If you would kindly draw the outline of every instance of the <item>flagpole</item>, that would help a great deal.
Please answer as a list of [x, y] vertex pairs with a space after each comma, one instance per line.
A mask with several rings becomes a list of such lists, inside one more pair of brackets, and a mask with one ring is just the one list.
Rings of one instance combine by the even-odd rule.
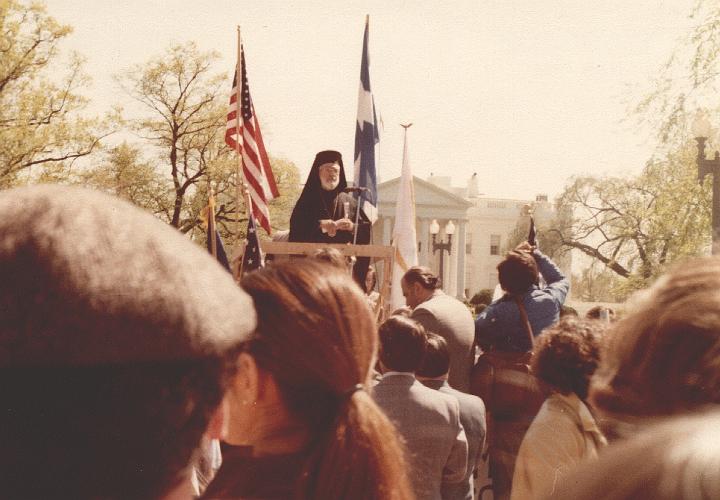
[[210, 241], [210, 247], [212, 256], [217, 260], [217, 245], [216, 234], [215, 213], [214, 215], [215, 208], [215, 204], [214, 193], [209, 179], [208, 181], [208, 189], [209, 193], [208, 208], [208, 230]]

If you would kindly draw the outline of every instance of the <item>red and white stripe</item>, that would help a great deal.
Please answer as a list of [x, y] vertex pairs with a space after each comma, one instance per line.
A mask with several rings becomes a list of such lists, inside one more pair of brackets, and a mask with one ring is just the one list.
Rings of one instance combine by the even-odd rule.
[[[236, 69], [227, 117], [225, 142], [242, 156], [243, 176], [251, 197], [253, 215], [258, 222], [270, 235], [271, 231], [268, 202], [279, 195], [274, 176], [263, 141], [258, 120], [250, 97], [244, 61], [244, 53], [241, 48], [240, 66]], [[237, 80], [238, 73], [241, 75], [242, 85], [238, 89]], [[242, 137], [242, 141], [237, 140], [239, 133]]]

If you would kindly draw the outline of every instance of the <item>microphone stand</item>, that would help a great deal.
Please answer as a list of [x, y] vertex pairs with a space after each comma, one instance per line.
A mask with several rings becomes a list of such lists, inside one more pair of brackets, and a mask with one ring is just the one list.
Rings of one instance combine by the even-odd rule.
[[[355, 219], [353, 231], [353, 245], [356, 245], [358, 232], [360, 208], [362, 204], [363, 194], [363, 190], [359, 190], [357, 200]], [[357, 257], [353, 255], [350, 268], [351, 277], [354, 272], [354, 267], [357, 260]]]

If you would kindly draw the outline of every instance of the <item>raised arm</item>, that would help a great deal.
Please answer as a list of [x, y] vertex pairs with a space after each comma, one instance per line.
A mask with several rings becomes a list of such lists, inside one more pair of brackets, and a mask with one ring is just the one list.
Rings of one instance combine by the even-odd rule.
[[533, 256], [537, 263], [539, 272], [541, 273], [547, 284], [545, 290], [552, 294], [559, 303], [564, 303], [566, 297], [569, 291], [570, 283], [556, 264], [538, 250], [533, 250]]

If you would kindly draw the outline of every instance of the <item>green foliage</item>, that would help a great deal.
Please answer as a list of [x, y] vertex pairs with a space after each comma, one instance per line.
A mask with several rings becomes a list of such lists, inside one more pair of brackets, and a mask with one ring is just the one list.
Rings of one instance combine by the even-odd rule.
[[152, 164], [142, 158], [139, 148], [130, 145], [125, 142], [105, 153], [105, 161], [96, 166], [82, 171], [74, 177], [74, 181], [95, 189], [104, 191], [127, 200], [151, 212], [169, 223], [173, 206], [172, 186], [168, 179], [160, 174]]
[[[209, 174], [216, 197], [216, 208], [215, 212], [218, 229], [226, 245], [234, 245], [245, 238], [247, 225], [247, 207], [241, 199], [239, 218], [236, 210], [237, 204], [237, 159], [232, 151], [225, 161], [216, 163]], [[273, 230], [283, 230], [289, 228], [289, 221], [292, 209], [300, 193], [300, 175], [299, 170], [295, 164], [289, 160], [270, 157], [270, 162], [274, 173], [280, 196], [269, 203], [271, 226]], [[207, 205], [208, 195], [207, 183], [199, 184], [196, 194], [192, 198], [191, 213], [195, 214], [196, 222], [193, 228], [193, 239], [200, 240], [204, 238], [204, 229], [200, 223], [202, 209]], [[260, 234], [261, 238], [265, 233], [261, 230]]]
[[689, 17], [694, 23], [686, 37], [682, 37], [673, 51], [659, 70], [647, 92], [635, 102], [632, 111], [641, 124], [645, 124], [655, 131], [660, 143], [672, 148], [686, 140], [694, 113], [699, 108], [711, 110], [717, 124], [720, 111], [720, 102], [717, 91], [718, 75], [720, 75], [720, 3], [715, 0], [698, 0]]
[[634, 287], [628, 287], [625, 280], [596, 261], [594, 264], [584, 269], [578, 274], [573, 274], [571, 278], [571, 291], [574, 298], [586, 302], [623, 302], [627, 297], [627, 292]]
[[604, 265], [619, 276], [625, 279], [616, 291], [624, 293], [647, 286], [672, 262], [705, 252], [710, 242], [710, 212], [711, 186], [708, 179], [702, 186], [697, 181], [697, 170], [690, 144], [681, 150], [667, 155], [664, 159], [650, 161], [640, 175], [628, 178], [610, 177], [580, 177], [572, 179], [557, 201], [561, 212], [574, 214], [554, 230], [564, 246], [579, 250]]
[[[45, 176], [45, 166], [49, 171], [44, 179], [56, 179], [62, 170], [79, 158], [86, 156], [98, 148], [101, 138], [108, 134], [106, 125], [98, 120], [84, 117], [80, 114], [88, 102], [76, 91], [88, 81], [82, 71], [82, 59], [75, 54], [67, 62], [59, 59], [59, 43], [72, 32], [70, 27], [61, 25], [48, 15], [43, 5], [15, 0], [3, 0], [0, 4], [0, 101], [0, 187], [6, 187]], [[39, 166], [34, 172], [28, 170], [34, 166]]]

